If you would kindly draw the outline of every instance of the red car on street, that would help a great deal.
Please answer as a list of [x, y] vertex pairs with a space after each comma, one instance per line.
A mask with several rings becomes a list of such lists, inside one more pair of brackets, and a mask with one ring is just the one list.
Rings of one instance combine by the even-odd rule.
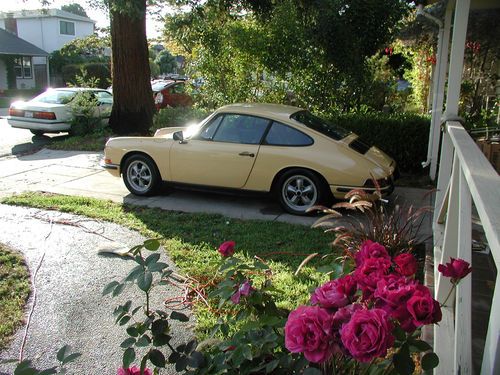
[[185, 80], [180, 80], [163, 79], [152, 81], [152, 89], [156, 108], [159, 109], [167, 107], [190, 107], [193, 103], [191, 96], [186, 93]]

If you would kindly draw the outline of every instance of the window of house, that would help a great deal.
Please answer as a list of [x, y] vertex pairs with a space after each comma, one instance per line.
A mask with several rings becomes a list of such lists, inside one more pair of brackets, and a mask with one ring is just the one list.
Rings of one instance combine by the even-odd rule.
[[18, 78], [32, 78], [32, 66], [31, 57], [25, 56], [23, 57], [19, 57], [14, 59], [14, 71], [17, 79]]
[[75, 24], [72, 22], [64, 21], [60, 21], [60, 34], [67, 35], [75, 35]]

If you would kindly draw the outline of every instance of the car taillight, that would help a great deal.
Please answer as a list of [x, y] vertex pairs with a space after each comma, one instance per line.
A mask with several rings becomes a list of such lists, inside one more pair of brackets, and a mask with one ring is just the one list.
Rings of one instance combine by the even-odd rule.
[[49, 120], [55, 120], [56, 118], [56, 117], [55, 113], [51, 112], [34, 112], [33, 114], [33, 118]]
[[24, 111], [19, 109], [14, 108], [10, 107], [12, 108], [9, 108], [9, 116], [24, 117]]

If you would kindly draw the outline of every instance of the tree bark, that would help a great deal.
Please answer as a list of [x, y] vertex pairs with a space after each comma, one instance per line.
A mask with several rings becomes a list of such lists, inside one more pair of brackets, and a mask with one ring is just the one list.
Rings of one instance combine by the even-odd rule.
[[133, 13], [120, 12], [117, 8], [110, 7], [112, 54], [112, 71], [113, 105], [110, 120], [111, 129], [118, 134], [127, 134], [136, 133], [144, 135], [148, 134], [151, 126], [154, 112], [154, 105], [150, 79], [149, 56], [146, 35], [146, 0], [125, 0], [133, 4], [130, 8], [135, 8]]

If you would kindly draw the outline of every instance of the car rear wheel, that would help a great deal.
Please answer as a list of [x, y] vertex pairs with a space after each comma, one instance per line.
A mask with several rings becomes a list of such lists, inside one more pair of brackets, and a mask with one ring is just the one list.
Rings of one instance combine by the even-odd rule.
[[135, 195], [146, 196], [154, 195], [160, 184], [160, 176], [157, 168], [152, 159], [144, 155], [133, 155], [125, 161], [123, 172], [123, 180], [128, 190]]
[[308, 209], [322, 202], [323, 198], [325, 194], [323, 184], [316, 174], [307, 170], [301, 169], [293, 169], [283, 174], [278, 180], [279, 196], [280, 203], [284, 209], [290, 213], [298, 215], [306, 215]]

